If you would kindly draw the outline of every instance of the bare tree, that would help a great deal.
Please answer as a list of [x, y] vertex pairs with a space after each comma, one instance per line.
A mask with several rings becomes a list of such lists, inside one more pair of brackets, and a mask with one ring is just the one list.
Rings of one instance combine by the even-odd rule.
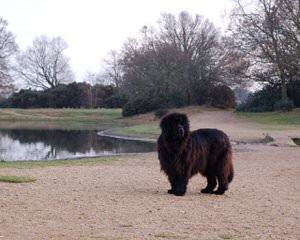
[[188, 104], [191, 104], [196, 97], [195, 94], [199, 97], [199, 92], [194, 90], [198, 89], [200, 91], [200, 89], [209, 84], [213, 84], [220, 81], [219, 74], [218, 58], [220, 53], [219, 49], [220, 41], [220, 33], [210, 21], [198, 15], [193, 16], [187, 12], [184, 11], [179, 14], [177, 18], [171, 14], [163, 14], [159, 22], [160, 24], [160, 28], [159, 39], [168, 44], [175, 46], [177, 50], [183, 54], [187, 60], [185, 65], [183, 81], [184, 80], [183, 84], [188, 100]]
[[[138, 38], [128, 39], [119, 53], [112, 51], [110, 57], [106, 62], [108, 77], [116, 86], [120, 86], [121, 93], [125, 96], [128, 101], [125, 108], [129, 111], [148, 111], [162, 107], [181, 106], [193, 104], [201, 104], [208, 103], [212, 98], [211, 92], [215, 86], [238, 79], [235, 74], [243, 68], [247, 64], [235, 62], [240, 60], [240, 56], [229, 51], [225, 51], [221, 48], [228, 46], [223, 41], [219, 30], [209, 21], [198, 15], [192, 15], [186, 12], [182, 12], [177, 16], [170, 14], [162, 14], [157, 27], [143, 27]], [[230, 67], [234, 64], [234, 68]]]
[[222, 81], [220, 72], [223, 69], [218, 65], [222, 63], [219, 58], [221, 52], [220, 45], [221, 38], [219, 32], [212, 23], [198, 15], [193, 16], [186, 12], [182, 12], [177, 16], [170, 14], [162, 14], [159, 23], [159, 29], [149, 28], [144, 26], [141, 31], [142, 35], [140, 39], [130, 40], [124, 45], [121, 60], [121, 68], [123, 76], [122, 84], [122, 88], [129, 92], [129, 97], [136, 96], [161, 99], [168, 99], [182, 105], [204, 103], [207, 99], [208, 88]]
[[231, 21], [230, 30], [233, 36], [235, 46], [246, 54], [251, 66], [248, 72], [248, 76], [255, 80], [275, 84], [281, 85], [281, 96], [282, 100], [287, 100], [287, 85], [289, 81], [299, 75], [300, 70], [299, 66], [300, 60], [300, 26], [299, 22], [300, 16], [300, 4], [299, 0], [255, 0], [250, 3], [240, 0], [236, 0], [235, 7], [231, 14]]
[[108, 53], [108, 58], [104, 60], [104, 73], [102, 74], [102, 78], [106, 80], [109, 83], [114, 85], [118, 88], [119, 88], [122, 81], [122, 66], [120, 53], [114, 50], [113, 50]]
[[10, 73], [10, 58], [17, 50], [17, 46], [15, 42], [15, 38], [13, 34], [5, 28], [7, 28], [7, 23], [4, 19], [0, 17], [0, 92], [5, 92], [13, 88], [12, 79]]
[[278, 17], [281, 25], [281, 29], [282, 33], [285, 37], [284, 42], [283, 42], [285, 50], [287, 54], [286, 58], [288, 60], [285, 65], [287, 69], [286, 77], [289, 82], [300, 81], [300, 0], [278, 0]]
[[244, 87], [250, 87], [252, 84], [248, 81], [247, 74], [248, 68], [250, 67], [250, 63], [246, 56], [244, 52], [237, 48], [232, 45], [233, 40], [232, 36], [223, 36], [219, 46], [219, 50], [217, 55], [216, 64], [218, 67], [217, 69], [219, 76], [225, 84], [234, 88], [243, 86]]
[[83, 82], [85, 82], [91, 85], [92, 86], [96, 84], [103, 84], [104, 86], [104, 80], [102, 78], [100, 73], [98, 72], [88, 71], [84, 74], [83, 78]]
[[74, 77], [69, 64], [69, 59], [64, 54], [64, 52], [68, 47], [66, 42], [60, 37], [55, 37], [51, 39], [46, 36], [41, 36], [34, 39], [32, 46], [28, 47], [25, 51], [20, 54], [17, 59], [18, 64], [16, 69], [22, 79], [31, 87], [45, 89], [54, 87], [61, 83], [65, 83], [73, 81]]
[[122, 61], [123, 80], [121, 86], [130, 97], [147, 97], [163, 98], [175, 92], [179, 89], [183, 79], [183, 72], [186, 59], [174, 46], [160, 43], [161, 42], [143, 42], [138, 49], [132, 51], [131, 44], [126, 44], [123, 50], [124, 55]]

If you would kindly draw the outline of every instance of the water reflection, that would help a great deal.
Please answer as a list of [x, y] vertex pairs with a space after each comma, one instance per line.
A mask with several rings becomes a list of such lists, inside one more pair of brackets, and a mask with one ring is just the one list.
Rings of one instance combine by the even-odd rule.
[[149, 143], [137, 141], [131, 141], [99, 136], [96, 131], [64, 130], [41, 130], [7, 129], [0, 129], [0, 160], [10, 161], [19, 160], [46, 160], [72, 158], [76, 157], [106, 155], [125, 153], [149, 152], [154, 150], [155, 147], [153, 143]]

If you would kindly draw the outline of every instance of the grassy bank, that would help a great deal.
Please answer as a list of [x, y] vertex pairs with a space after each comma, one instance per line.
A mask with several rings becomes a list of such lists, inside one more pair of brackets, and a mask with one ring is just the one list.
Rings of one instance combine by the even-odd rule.
[[36, 180], [36, 179], [32, 177], [18, 176], [4, 176], [0, 175], [0, 182], [15, 183], [28, 183], [35, 182]]
[[158, 120], [154, 118], [154, 113], [144, 114], [127, 118], [122, 118], [121, 109], [0, 109], [0, 128], [23, 129], [55, 129], [78, 130], [96, 130], [115, 129], [110, 132], [116, 135], [125, 136], [129, 136], [149, 138], [153, 138], [157, 137], [159, 133]]
[[[157, 138], [160, 132], [158, 124], [159, 120], [155, 118], [153, 113], [143, 114], [127, 118], [122, 118], [121, 109], [0, 109], [0, 128], [45, 129], [62, 129], [85, 130], [99, 130], [112, 129], [109, 133], [115, 135], [146, 138]], [[240, 118], [244, 118], [262, 125], [264, 127], [273, 128], [280, 127], [284, 129], [287, 128], [294, 128], [300, 126], [300, 108], [291, 112], [275, 112], [253, 113], [237, 112], [236, 115]], [[178, 109], [173, 109], [169, 111], [177, 111], [187, 113], [188, 115], [199, 114], [204, 111], [215, 111], [216, 109], [194, 106]]]
[[143, 124], [127, 127], [121, 128], [117, 128], [111, 131], [110, 130], [110, 134], [121, 136], [131, 137], [144, 138], [150, 138], [155, 139], [159, 136], [160, 132], [160, 129], [157, 123], [156, 122], [154, 123]]
[[122, 127], [127, 125], [125, 121], [122, 121], [121, 109], [0, 109], [0, 127], [7, 128], [12, 128], [45, 129], [70, 129], [101, 130], [109, 128], [118, 127]]
[[91, 158], [73, 159], [68, 160], [64, 160], [34, 161], [0, 161], [0, 169], [3, 168], [12, 168], [23, 169], [33, 168], [54, 167], [63, 167], [74, 166], [93, 165], [107, 163], [107, 164], [127, 157], [127, 155], [125, 156], [107, 156]]
[[291, 112], [264, 112], [260, 113], [244, 112], [237, 112], [237, 116], [239, 117], [248, 119], [259, 124], [271, 126], [279, 126], [284, 127], [282, 126], [295, 127], [299, 127], [300, 125], [300, 109], [297, 109]]

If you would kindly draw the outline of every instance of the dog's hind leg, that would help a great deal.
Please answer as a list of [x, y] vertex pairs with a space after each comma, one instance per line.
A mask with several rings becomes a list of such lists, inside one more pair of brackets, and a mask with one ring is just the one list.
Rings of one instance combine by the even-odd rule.
[[224, 173], [221, 173], [217, 175], [218, 182], [218, 186], [217, 190], [213, 193], [219, 195], [225, 194], [224, 193], [227, 189], [228, 191], [228, 180], [225, 176]]
[[218, 167], [217, 170], [216, 174], [218, 182], [218, 187], [216, 191], [213, 193], [220, 195], [224, 194], [225, 191], [228, 190], [229, 181], [228, 172], [228, 164], [224, 163], [225, 162], [220, 162]]
[[215, 175], [210, 173], [211, 174], [209, 174], [205, 177], [207, 177], [207, 186], [201, 190], [201, 193], [209, 193], [211, 194], [215, 192], [213, 191], [215, 188], [217, 184], [216, 177]]
[[232, 157], [232, 152], [231, 147], [229, 142], [227, 149], [226, 147], [221, 154], [220, 153], [218, 164], [216, 171], [216, 174], [218, 182], [218, 187], [216, 191], [214, 193], [219, 195], [224, 194], [225, 191], [228, 190], [228, 186], [233, 177]]

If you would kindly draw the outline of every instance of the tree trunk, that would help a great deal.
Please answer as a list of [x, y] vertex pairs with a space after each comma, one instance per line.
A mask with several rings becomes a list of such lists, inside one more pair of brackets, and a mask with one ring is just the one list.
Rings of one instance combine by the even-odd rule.
[[288, 101], [287, 91], [287, 87], [285, 75], [284, 76], [283, 70], [282, 72], [280, 68], [280, 72], [281, 86], [281, 100], [284, 101]]
[[285, 81], [282, 81], [281, 86], [281, 100], [284, 101], [288, 101], [287, 91], [287, 87]]

